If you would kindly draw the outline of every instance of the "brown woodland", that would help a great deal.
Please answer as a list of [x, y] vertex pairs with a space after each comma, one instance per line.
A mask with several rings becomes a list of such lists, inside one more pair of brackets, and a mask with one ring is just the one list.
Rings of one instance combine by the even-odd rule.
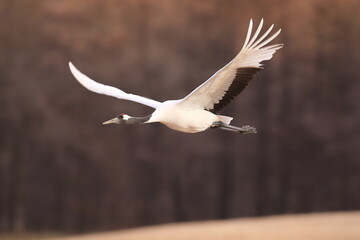
[[[316, 212], [360, 209], [360, 81], [360, 5], [358, 0], [259, 1], [221, 0], [194, 1], [186, 0], [75, 0], [0, 0], [0, 231], [43, 231], [82, 232], [123, 228], [161, 223], [291, 213]], [[104, 126], [100, 124], [122, 112], [136, 116], [147, 115], [153, 110], [141, 105], [91, 93], [78, 84], [71, 75], [67, 64], [70, 59], [82, 71], [98, 81], [115, 86], [127, 91], [159, 100], [182, 98], [234, 57], [242, 46], [250, 17], [257, 23], [263, 16], [267, 27], [273, 23], [284, 30], [275, 42], [286, 44], [248, 86], [221, 114], [234, 116], [233, 124], [239, 126], [250, 124], [258, 128], [257, 135], [240, 135], [219, 130], [212, 130], [197, 134], [185, 134], [173, 131], [159, 124], [134, 126]]]

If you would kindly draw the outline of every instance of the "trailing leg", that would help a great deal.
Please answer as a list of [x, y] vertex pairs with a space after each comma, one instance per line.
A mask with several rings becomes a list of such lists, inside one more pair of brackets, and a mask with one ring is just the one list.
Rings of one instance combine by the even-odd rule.
[[217, 121], [219, 122], [214, 122], [211, 127], [212, 128], [218, 128], [229, 131], [238, 132], [244, 134], [248, 134], [257, 133], [255, 128], [248, 125], [241, 127], [237, 127], [227, 124]]

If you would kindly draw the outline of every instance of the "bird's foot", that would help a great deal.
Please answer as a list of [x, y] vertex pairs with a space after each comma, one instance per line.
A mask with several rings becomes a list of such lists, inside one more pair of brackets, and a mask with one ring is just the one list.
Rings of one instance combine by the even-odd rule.
[[257, 133], [256, 128], [252, 127], [248, 125], [247, 125], [245, 126], [244, 126], [240, 128], [239, 129], [241, 133], [246, 134], [252, 134]]

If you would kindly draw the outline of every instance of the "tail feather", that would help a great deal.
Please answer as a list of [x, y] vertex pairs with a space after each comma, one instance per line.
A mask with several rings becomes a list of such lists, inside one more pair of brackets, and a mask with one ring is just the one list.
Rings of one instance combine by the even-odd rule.
[[219, 119], [219, 121], [220, 121], [226, 124], [230, 124], [230, 122], [234, 119], [231, 117], [220, 115], [218, 115]]

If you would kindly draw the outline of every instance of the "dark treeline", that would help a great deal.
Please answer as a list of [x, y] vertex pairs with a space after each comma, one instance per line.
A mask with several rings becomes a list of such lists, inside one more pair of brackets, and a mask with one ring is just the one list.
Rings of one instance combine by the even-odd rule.
[[[283, 0], [265, 1], [210, 0], [202, 1], [90, 0], [86, 1], [26, 0], [2, 0], [0, 7], [0, 231], [31, 231], [44, 230], [78, 232], [114, 229], [169, 222], [227, 218], [276, 214], [360, 209], [360, 94], [360, 5], [358, 0], [333, 0], [287, 1]], [[136, 116], [149, 114], [152, 110], [140, 105], [94, 94], [86, 90], [73, 79], [66, 63], [70, 60], [82, 71], [98, 81], [118, 87], [126, 91], [161, 100], [182, 98], [234, 57], [242, 46], [250, 17], [258, 24], [262, 16], [266, 26], [274, 24], [284, 30], [276, 42], [286, 45], [237, 99], [223, 111], [224, 115], [235, 116], [233, 124], [239, 126], [249, 124], [257, 127], [258, 134], [245, 136], [214, 130], [198, 134], [184, 134], [173, 131], [159, 124], [140, 126], [102, 126], [101, 122], [123, 112]]]

